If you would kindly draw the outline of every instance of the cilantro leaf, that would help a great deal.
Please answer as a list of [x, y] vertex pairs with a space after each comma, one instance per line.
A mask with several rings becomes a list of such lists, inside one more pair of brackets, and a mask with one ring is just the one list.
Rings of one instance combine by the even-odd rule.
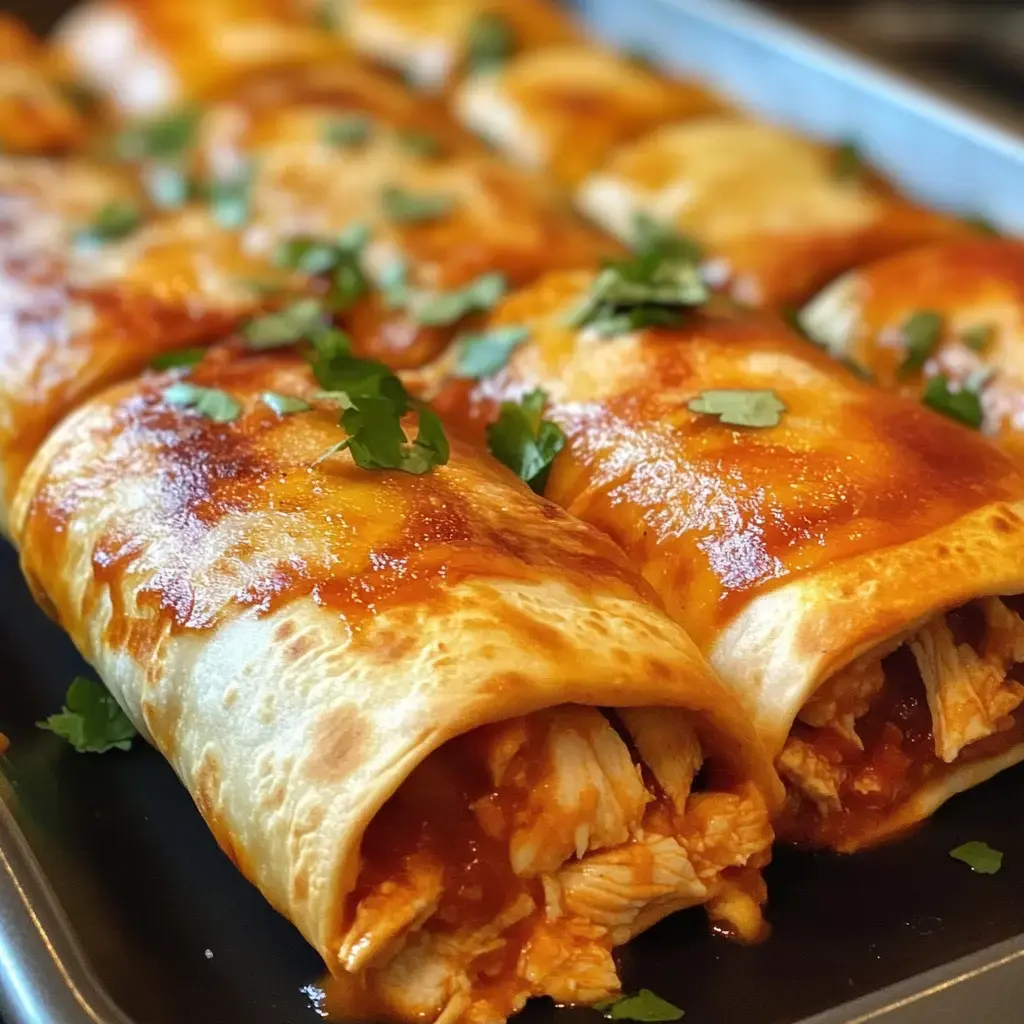
[[666, 253], [656, 245], [628, 259], [609, 262], [594, 280], [587, 296], [567, 318], [568, 326], [593, 328], [602, 338], [650, 326], [672, 326], [681, 322], [686, 309], [702, 304], [708, 297], [708, 291], [700, 276], [698, 265], [690, 252]]
[[365, 143], [371, 136], [374, 122], [366, 115], [354, 114], [344, 117], [333, 118], [326, 122], [323, 128], [322, 135], [323, 141], [338, 148], [351, 148]]
[[836, 178], [842, 181], [854, 181], [859, 179], [864, 169], [864, 161], [858, 146], [851, 140], [845, 140], [838, 145], [835, 152], [833, 171]]
[[978, 391], [967, 386], [967, 382], [957, 390], [951, 390], [949, 379], [939, 374], [928, 381], [922, 399], [925, 405], [942, 414], [976, 429], [981, 427], [983, 420], [983, 412]]
[[251, 187], [254, 169], [249, 165], [231, 177], [215, 179], [206, 183], [204, 190], [214, 219], [221, 227], [230, 230], [241, 228], [247, 222], [250, 212]]
[[100, 209], [92, 222], [79, 229], [74, 236], [74, 243], [81, 247], [93, 247], [111, 241], [119, 240], [133, 233], [142, 224], [142, 213], [134, 204], [116, 201], [112, 201]]
[[988, 846], [985, 842], [977, 841], [970, 841], [950, 851], [949, 856], [966, 864], [976, 873], [983, 874], [996, 874], [1002, 867], [1003, 853]]
[[689, 401], [686, 406], [693, 412], [717, 416], [722, 424], [751, 427], [770, 427], [778, 425], [787, 407], [773, 390], [714, 389], [701, 392], [698, 397]]
[[632, 249], [643, 255], [656, 253], [662, 258], [678, 259], [698, 263], [703, 255], [701, 246], [693, 239], [679, 233], [671, 226], [660, 222], [641, 211], [635, 215], [633, 228]]
[[486, 312], [493, 308], [506, 292], [507, 286], [505, 277], [501, 273], [490, 272], [482, 275], [461, 289], [431, 296], [418, 304], [407, 298], [406, 305], [411, 307], [411, 313], [417, 322], [426, 326], [444, 326], [452, 324], [473, 312]]
[[145, 169], [142, 175], [142, 181], [147, 193], [154, 205], [161, 209], [177, 209], [184, 205], [193, 194], [193, 184], [188, 175], [175, 163], [159, 163]]
[[996, 331], [995, 326], [991, 324], [977, 324], [966, 329], [961, 333], [960, 340], [966, 346], [976, 352], [982, 352], [990, 345], [994, 338]]
[[386, 305], [391, 309], [402, 309], [408, 304], [410, 294], [408, 287], [408, 268], [404, 261], [397, 259], [385, 266], [378, 275], [377, 284]]
[[187, 108], [152, 119], [138, 122], [119, 131], [114, 138], [114, 152], [118, 158], [128, 161], [138, 161], [148, 159], [165, 160], [179, 157], [192, 146], [196, 138], [201, 114], [197, 108]]
[[295, 396], [291, 396], [273, 392], [264, 392], [261, 396], [262, 401], [277, 415], [282, 417], [311, 410], [312, 406], [304, 400]]
[[165, 370], [174, 368], [191, 367], [195, 365], [203, 359], [207, 349], [198, 347], [177, 350], [161, 354], [152, 359], [149, 365], [152, 370]]
[[990, 220], [983, 216], [974, 214], [965, 216], [961, 218], [963, 223], [973, 228], [980, 234], [996, 238], [1003, 237], [1002, 233], [996, 225]]
[[214, 422], [223, 424], [233, 422], [242, 413], [242, 405], [238, 400], [223, 390], [199, 386], [187, 381], [179, 381], [164, 389], [163, 398], [171, 405], [192, 409]]
[[456, 342], [456, 354], [455, 374], [460, 377], [478, 379], [497, 372], [506, 365], [514, 350], [528, 339], [530, 331], [526, 328], [519, 326], [495, 327], [482, 332], [464, 335]]
[[314, 276], [329, 274], [331, 285], [327, 298], [328, 305], [335, 311], [347, 310], [369, 291], [369, 283], [362, 268], [361, 257], [367, 234], [366, 229], [356, 225], [334, 242], [313, 237], [299, 236], [281, 243], [274, 252], [273, 261], [276, 265]]
[[254, 318], [244, 329], [243, 333], [249, 348], [258, 351], [288, 346], [309, 338], [312, 334], [327, 328], [323, 307], [314, 299], [302, 299], [281, 310]]
[[52, 732], [68, 742], [80, 753], [103, 753], [112, 749], [129, 750], [136, 731], [130, 720], [110, 693], [100, 684], [83, 677], [76, 677], [67, 690], [63, 710], [36, 724], [39, 728]]
[[466, 59], [468, 66], [472, 72], [491, 72], [496, 70], [510, 58], [516, 49], [517, 43], [514, 31], [505, 18], [494, 12], [484, 12], [476, 15], [469, 28]]
[[684, 1016], [684, 1011], [663, 999], [648, 989], [642, 989], [636, 994], [600, 1001], [594, 1006], [607, 1018], [613, 1020], [627, 1020], [655, 1024], [678, 1021]]
[[537, 493], [543, 493], [555, 456], [564, 448], [566, 437], [558, 425], [541, 417], [548, 395], [541, 389], [537, 388], [523, 396], [519, 403], [507, 401], [501, 404], [498, 419], [487, 427], [486, 434], [489, 449], [495, 457], [514, 472]]
[[381, 204], [385, 215], [395, 222], [404, 223], [421, 223], [433, 221], [443, 217], [450, 213], [454, 206], [454, 201], [450, 195], [435, 193], [412, 193], [398, 186], [392, 185], [384, 187], [381, 193]]
[[433, 158], [441, 155], [442, 147], [440, 141], [429, 132], [413, 129], [398, 132], [397, 138], [401, 146], [411, 153], [424, 158]]
[[902, 324], [900, 330], [905, 343], [906, 354], [897, 371], [899, 377], [906, 378], [921, 370], [941, 338], [943, 323], [942, 314], [929, 310], [913, 312]]
[[[354, 356], [348, 350], [347, 338], [340, 332], [330, 332], [314, 339], [313, 372], [323, 391], [319, 397], [337, 401], [342, 409], [340, 424], [348, 436], [325, 453], [318, 462], [332, 454], [348, 449], [356, 465], [365, 469], [393, 469], [419, 475], [448, 462], [450, 453], [448, 441], [440, 420], [435, 412], [411, 397], [398, 377], [383, 363]], [[413, 408], [418, 412], [418, 431], [411, 443], [402, 428], [401, 418]]]

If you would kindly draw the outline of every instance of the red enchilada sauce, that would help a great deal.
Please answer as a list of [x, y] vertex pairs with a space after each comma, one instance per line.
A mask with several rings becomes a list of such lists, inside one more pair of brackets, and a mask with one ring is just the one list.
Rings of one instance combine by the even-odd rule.
[[[885, 683], [866, 714], [856, 720], [856, 730], [863, 743], [863, 751], [827, 727], [817, 728], [797, 721], [790, 735], [808, 744], [816, 754], [846, 773], [839, 787], [842, 811], [823, 815], [813, 802], [791, 790], [789, 804], [775, 824], [778, 835], [786, 841], [805, 841], [840, 849], [851, 849], [882, 830], [901, 804], [931, 781], [970, 762], [998, 755], [1024, 739], [1024, 712], [1008, 716], [1003, 730], [964, 746], [952, 765], [936, 756], [931, 716], [921, 675], [909, 647], [903, 646], [883, 660]], [[950, 613], [947, 619], [957, 642], [977, 645], [981, 638], [970, 606]], [[1024, 665], [1009, 670], [1012, 678]]]

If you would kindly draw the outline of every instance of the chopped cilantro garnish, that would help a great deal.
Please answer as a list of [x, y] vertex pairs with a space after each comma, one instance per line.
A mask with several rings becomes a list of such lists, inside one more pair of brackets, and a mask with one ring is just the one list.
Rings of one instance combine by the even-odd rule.
[[517, 47], [517, 42], [514, 31], [505, 18], [495, 12], [484, 12], [477, 15], [470, 25], [467, 43], [467, 65], [472, 72], [486, 72], [495, 71], [511, 57]]
[[249, 166], [237, 172], [233, 177], [213, 180], [205, 184], [205, 192], [214, 219], [222, 227], [229, 230], [241, 228], [249, 219], [253, 168]]
[[864, 168], [864, 162], [858, 146], [851, 140], [846, 140], [839, 144], [835, 153], [834, 172], [836, 177], [842, 181], [853, 181], [859, 178]]
[[186, 368], [194, 366], [203, 359], [206, 353], [206, 349], [197, 347], [173, 351], [156, 356], [149, 364], [152, 370], [165, 370], [175, 368]]
[[[313, 371], [323, 390], [322, 397], [329, 397], [342, 407], [340, 423], [348, 436], [325, 453], [318, 462], [342, 450], [349, 450], [356, 465], [365, 469], [395, 469], [417, 475], [428, 472], [436, 466], [446, 464], [449, 458], [449, 446], [441, 421], [435, 412], [409, 395], [399, 378], [383, 363], [353, 356], [348, 349], [347, 340], [340, 331], [314, 339]], [[402, 426], [402, 417], [414, 409], [418, 414], [418, 429], [414, 441], [409, 441]]]
[[985, 217], [980, 215], [969, 215], [962, 218], [963, 223], [975, 229], [978, 233], [993, 237], [1002, 237], [1002, 233], [999, 229], [992, 221]]
[[326, 302], [334, 310], [348, 309], [369, 290], [369, 284], [363, 272], [361, 262], [362, 247], [366, 239], [365, 228], [351, 229], [336, 241], [307, 237], [297, 237], [281, 243], [274, 253], [273, 260], [276, 265], [313, 276], [328, 274], [332, 283]]
[[404, 261], [397, 259], [383, 268], [378, 276], [377, 284], [386, 305], [391, 309], [401, 309], [407, 305], [410, 293], [408, 287], [408, 268]]
[[952, 390], [946, 377], [940, 375], [931, 378], [927, 383], [922, 399], [925, 405], [942, 414], [976, 429], [980, 428], [983, 421], [983, 412], [978, 391], [968, 387], [966, 383], [957, 390]]
[[145, 188], [154, 205], [161, 209], [176, 209], [184, 205], [192, 195], [193, 187], [189, 177], [180, 167], [173, 163], [158, 163], [146, 169], [142, 177]]
[[272, 392], [264, 392], [261, 397], [264, 403], [279, 416], [284, 416], [308, 411], [312, 408], [309, 403], [298, 397]]
[[325, 311], [316, 299], [302, 299], [281, 310], [254, 318], [243, 330], [248, 347], [255, 350], [264, 350], [282, 347], [310, 338], [312, 334], [328, 328]]
[[595, 1008], [601, 1012], [607, 1019], [637, 1021], [643, 1024], [661, 1024], [680, 1020], [684, 1015], [684, 1011], [663, 999], [648, 989], [641, 989], [636, 995], [625, 995], [615, 999], [609, 999], [595, 1004]]
[[419, 223], [432, 221], [443, 217], [450, 213], [454, 205], [453, 197], [443, 194], [409, 192], [397, 186], [386, 186], [381, 193], [381, 203], [385, 213], [391, 220], [402, 223]]
[[441, 152], [442, 148], [438, 139], [433, 135], [425, 131], [412, 129], [399, 132], [397, 136], [399, 143], [408, 151], [422, 157], [429, 158], [437, 157]]
[[507, 282], [501, 273], [485, 273], [461, 289], [435, 294], [419, 304], [411, 302], [413, 317], [421, 324], [428, 326], [444, 326], [452, 324], [473, 312], [485, 312], [493, 308], [506, 292]]
[[514, 350], [529, 338], [529, 329], [519, 326], [506, 326], [492, 328], [482, 332], [464, 335], [457, 342], [455, 372], [457, 376], [465, 378], [481, 378], [497, 372], [506, 365]]
[[79, 229], [74, 236], [75, 245], [82, 247], [91, 247], [126, 237], [137, 229], [142, 222], [142, 213], [135, 205], [123, 202], [113, 201], [101, 208], [92, 222]]
[[568, 317], [569, 326], [585, 326], [595, 330], [602, 336], [610, 336], [651, 326], [672, 326], [681, 322], [686, 309], [702, 304], [708, 298], [708, 291], [700, 276], [698, 266], [690, 254], [666, 253], [656, 246], [629, 259], [609, 262], [595, 279], [586, 298]]
[[221, 424], [233, 422], [241, 414], [242, 406], [238, 400], [223, 390], [198, 386], [187, 381], [179, 381], [164, 389], [163, 398], [171, 405], [193, 409], [206, 418]]
[[486, 433], [488, 446], [494, 456], [513, 471], [537, 493], [543, 493], [555, 456], [564, 448], [566, 437], [558, 425], [542, 418], [547, 396], [542, 389], [537, 388], [524, 395], [519, 403], [508, 401], [501, 403], [498, 419], [487, 427]]
[[996, 874], [1002, 867], [1003, 853], [992, 848], [982, 841], [970, 841], [950, 851], [949, 856], [966, 864], [976, 873], [983, 874]]
[[638, 213], [634, 219], [632, 246], [635, 251], [643, 255], [654, 253], [664, 259], [675, 259], [698, 263], [702, 257], [702, 249], [698, 242], [679, 233], [669, 225], [661, 223], [644, 213]]
[[934, 311], [926, 310], [913, 313], [905, 320], [900, 329], [905, 345], [905, 356], [898, 369], [898, 375], [903, 379], [921, 370], [941, 338], [943, 323], [941, 315]]
[[363, 144], [370, 138], [373, 127], [371, 119], [364, 115], [355, 114], [343, 117], [335, 117], [326, 122], [323, 128], [322, 136], [324, 141], [329, 144], [341, 148], [348, 148]]
[[112, 749], [129, 750], [136, 731], [130, 720], [110, 693], [100, 684], [83, 677], [77, 677], [68, 688], [62, 710], [36, 725], [40, 728], [52, 732], [72, 745], [76, 751], [83, 753], [103, 753]]
[[131, 161], [152, 160], [166, 160], [180, 157], [195, 141], [201, 113], [192, 107], [149, 120], [138, 122], [118, 132], [114, 140], [115, 154], [121, 159]]
[[695, 413], [717, 416], [722, 424], [750, 427], [770, 427], [778, 425], [787, 407], [773, 390], [714, 389], [701, 392], [698, 397], [689, 401], [686, 406]]
[[964, 330], [959, 338], [964, 345], [976, 352], [982, 352], [990, 345], [995, 335], [995, 327], [991, 324], [978, 324]]

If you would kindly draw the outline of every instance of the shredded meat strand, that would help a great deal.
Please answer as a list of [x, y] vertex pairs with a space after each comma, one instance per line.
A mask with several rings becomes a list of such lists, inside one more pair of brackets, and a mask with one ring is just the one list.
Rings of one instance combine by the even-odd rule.
[[[495, 886], [433, 852], [430, 842], [451, 842], [444, 827], [426, 830], [404, 855], [396, 848], [400, 870], [376, 868], [371, 877], [384, 879], [362, 890], [337, 953], [343, 969], [364, 972], [371, 993], [388, 1015], [447, 1024], [496, 1024], [521, 1008], [529, 996], [546, 995], [562, 1002], [593, 1003], [620, 990], [611, 950], [672, 911], [708, 903], [717, 921], [728, 921], [731, 933], [752, 938], [762, 926], [760, 868], [768, 861], [773, 836], [764, 802], [753, 784], [730, 791], [691, 792], [704, 758], [690, 716], [673, 712], [627, 713], [622, 718], [644, 765], [637, 764], [627, 744], [600, 710], [568, 705], [493, 727], [476, 746], [444, 747], [420, 767], [424, 784], [406, 785], [392, 804], [406, 816], [446, 779], [450, 787], [474, 772], [493, 789], [460, 805], [482, 842], [506, 847], [504, 902], [487, 911]], [[736, 871], [752, 873], [743, 885], [731, 876]], [[392, 835], [382, 814], [380, 835]], [[644, 786], [644, 769], [656, 790]]]

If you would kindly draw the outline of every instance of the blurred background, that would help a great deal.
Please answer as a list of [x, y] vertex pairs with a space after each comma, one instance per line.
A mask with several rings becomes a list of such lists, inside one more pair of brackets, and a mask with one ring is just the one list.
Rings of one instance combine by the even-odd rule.
[[997, 3], [992, 0], [760, 0], [761, 4], [794, 18], [819, 32], [923, 80], [934, 89], [971, 106], [1020, 131], [1024, 129], [1024, 0]]

